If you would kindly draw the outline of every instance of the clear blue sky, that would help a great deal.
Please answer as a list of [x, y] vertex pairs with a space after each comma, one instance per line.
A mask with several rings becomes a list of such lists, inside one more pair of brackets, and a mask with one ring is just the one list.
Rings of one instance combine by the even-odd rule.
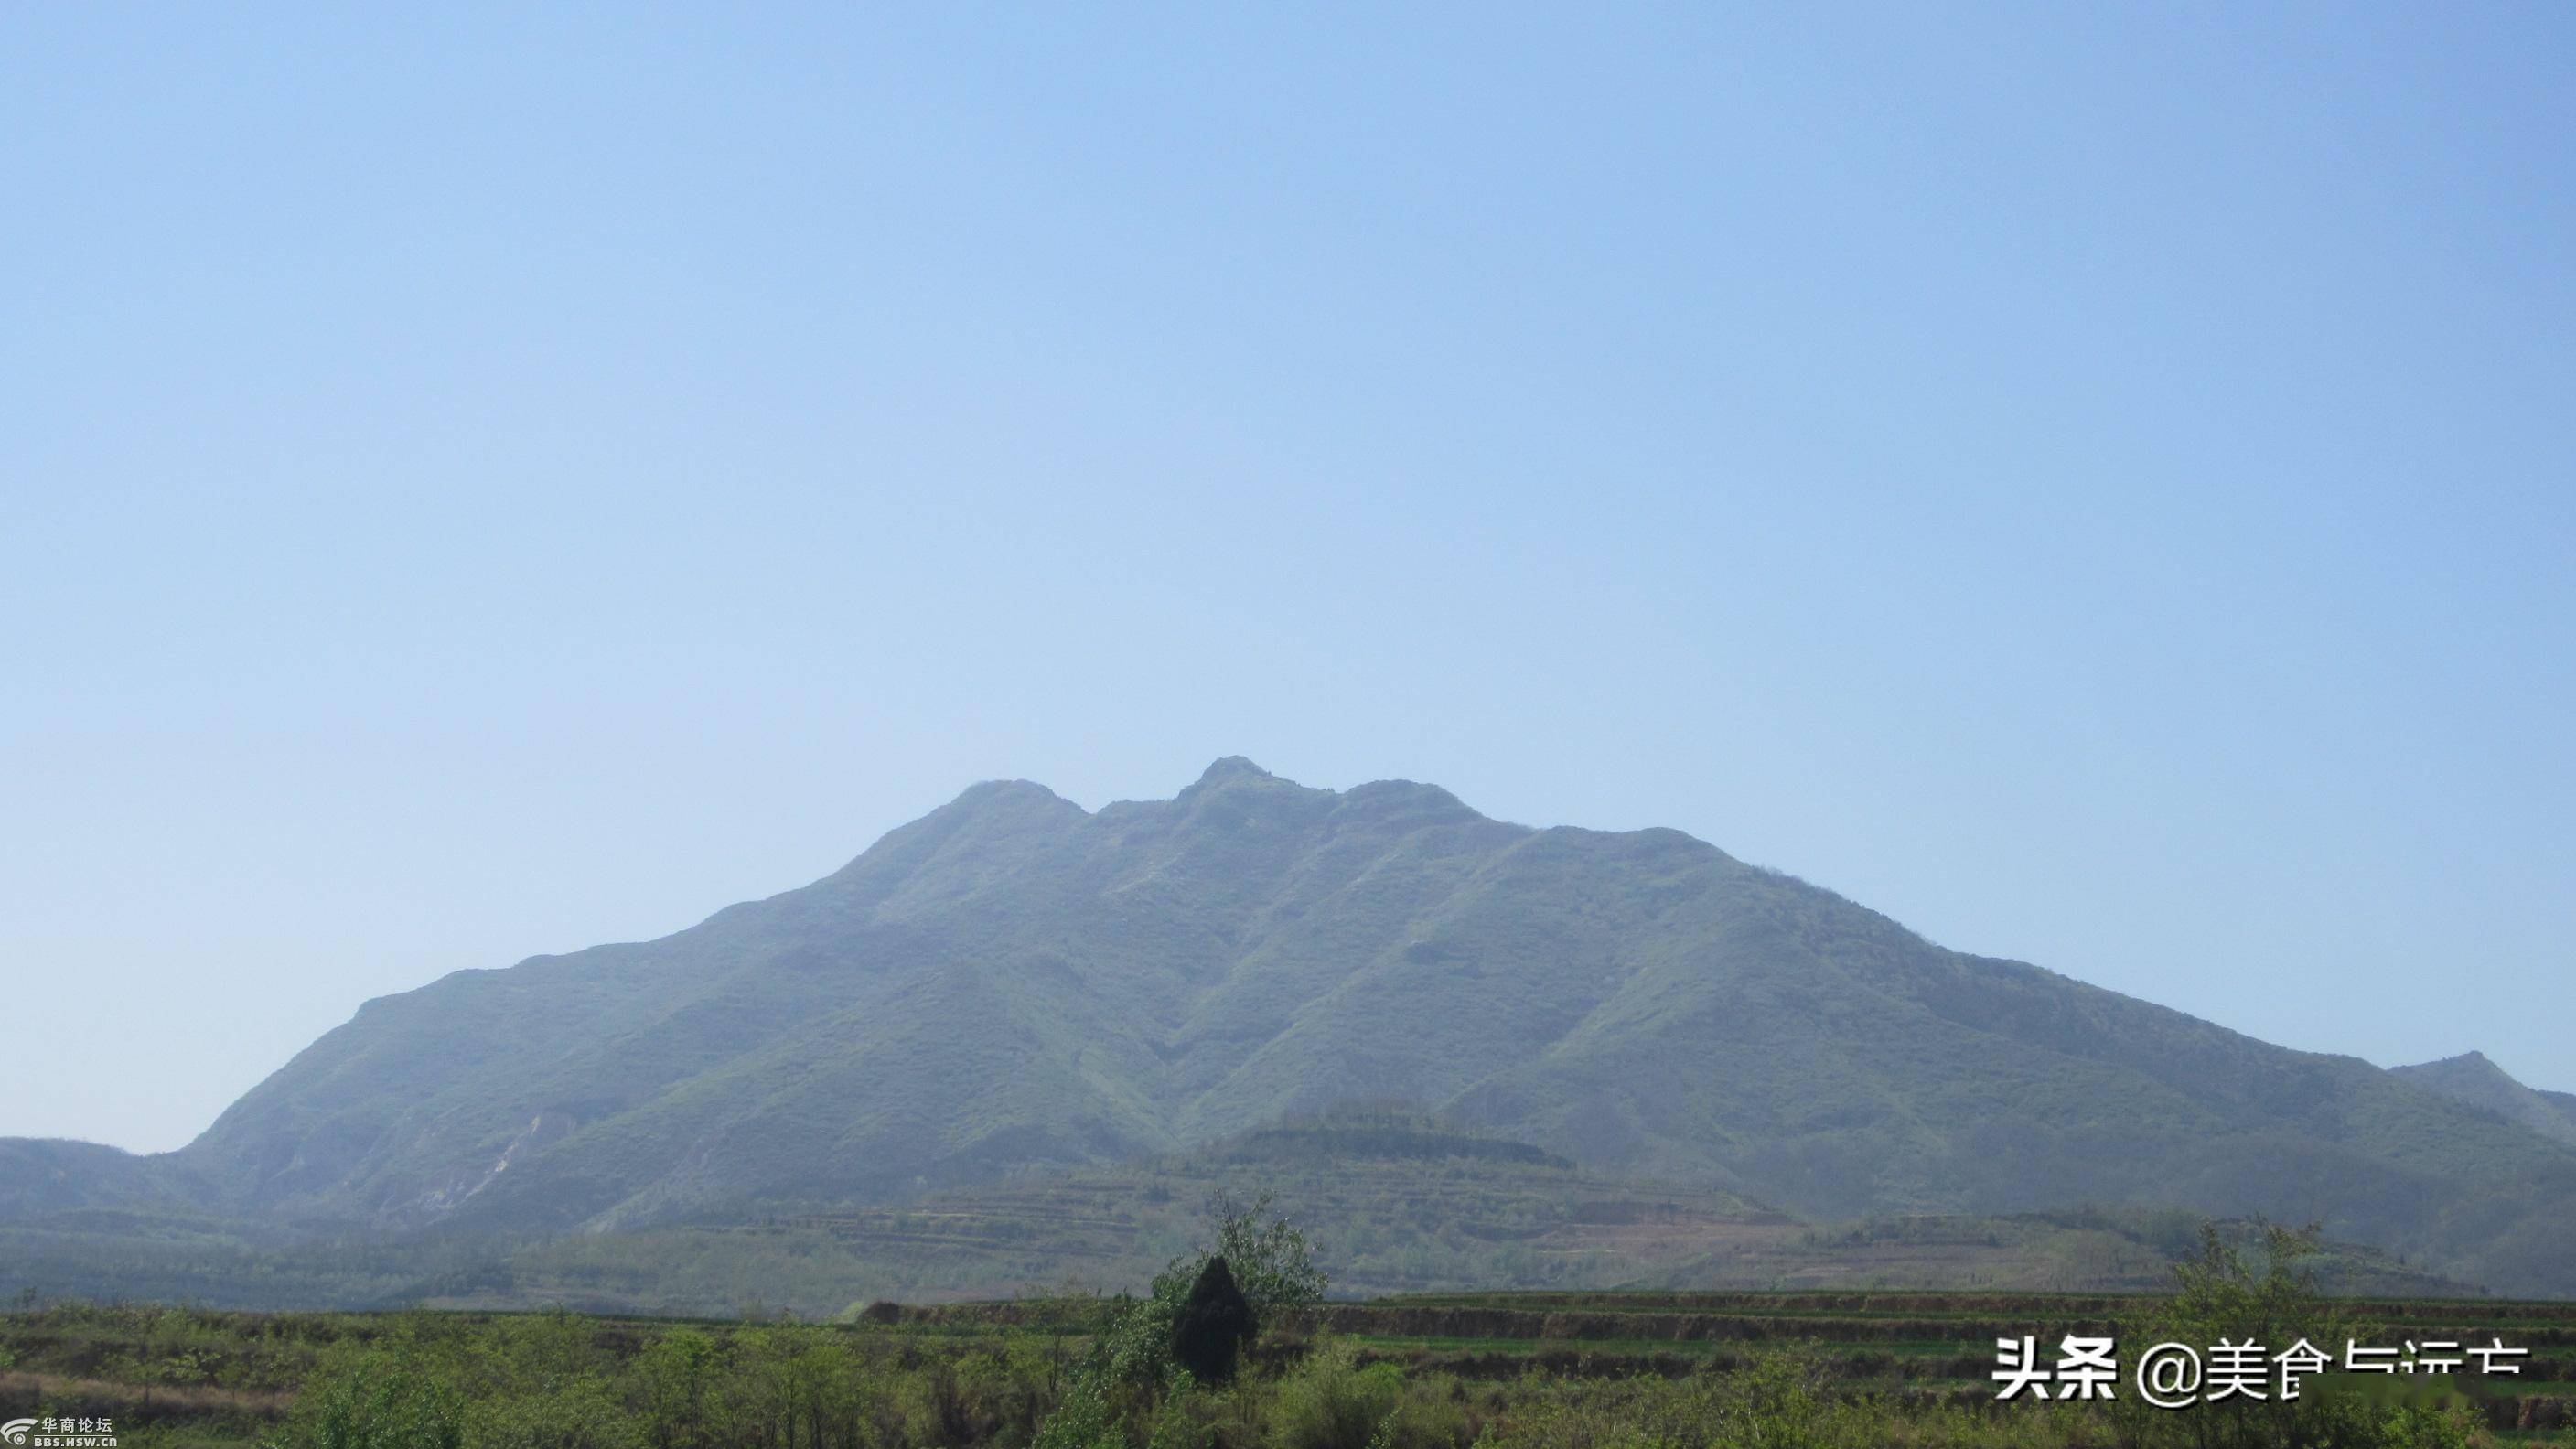
[[2020, 957], [2285, 1043], [2394, 1063], [2481, 1048], [2534, 1085], [2576, 1090], [2576, 294], [2576, 10], [2563, 5], [1511, 8], [456, 6], [13, 6], [0, 21], [0, 610], [0, 956], [14, 1048], [0, 1130], [169, 1148], [364, 999], [531, 954], [656, 935], [817, 876], [979, 777], [1029, 776], [1084, 804], [1166, 795], [1230, 752], [1316, 785], [1418, 777], [1526, 823], [1675, 827], [1836, 888], [1958, 948]]

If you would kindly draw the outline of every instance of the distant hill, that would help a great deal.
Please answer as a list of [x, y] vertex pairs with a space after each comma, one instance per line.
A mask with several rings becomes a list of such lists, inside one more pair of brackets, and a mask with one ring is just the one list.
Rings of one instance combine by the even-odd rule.
[[2566, 1145], [2576, 1148], [2576, 1096], [2535, 1090], [2519, 1082], [2479, 1052], [2473, 1052], [2433, 1062], [2390, 1069], [2398, 1077], [2487, 1111]]
[[1385, 781], [1340, 792], [1302, 787], [1229, 758], [1172, 799], [1084, 810], [1026, 781], [980, 784], [812, 886], [728, 909], [677, 935], [453, 976], [367, 1005], [248, 1094], [185, 1150], [148, 1160], [43, 1144], [0, 1147], [44, 1167], [45, 1187], [0, 1200], [15, 1215], [170, 1201], [267, 1224], [376, 1235], [435, 1229], [445, 1241], [861, 1210], [1008, 1178], [1181, 1152], [1357, 1098], [1410, 1101], [1608, 1177], [1649, 1178], [1754, 1200], [1809, 1219], [2044, 1212], [2080, 1203], [2308, 1220], [2504, 1291], [2576, 1294], [2576, 1149], [2524, 1122], [2351, 1058], [2292, 1052], [2037, 968], [1947, 951], [1856, 904], [1668, 829], [1610, 833], [1494, 822], [1432, 785]]
[[173, 1156], [141, 1157], [107, 1146], [62, 1139], [0, 1138], [0, 1222], [88, 1208], [128, 1207], [188, 1210], [204, 1189]]

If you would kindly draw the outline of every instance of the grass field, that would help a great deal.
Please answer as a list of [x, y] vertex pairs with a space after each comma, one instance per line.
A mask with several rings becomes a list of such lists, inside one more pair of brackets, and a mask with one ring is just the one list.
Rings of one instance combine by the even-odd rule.
[[[126, 1449], [274, 1444], [332, 1449], [577, 1449], [1030, 1444], [1064, 1407], [1119, 1300], [1068, 1297], [975, 1304], [876, 1305], [837, 1324], [445, 1312], [273, 1314], [64, 1303], [0, 1315], [0, 1418], [109, 1419]], [[1238, 1384], [1146, 1410], [1135, 1441], [1100, 1437], [1071, 1443], [1187, 1442], [1317, 1449], [1490, 1444], [1815, 1444], [2102, 1445], [2195, 1441], [2193, 1410], [2143, 1420], [2094, 1405], [1994, 1402], [1995, 1338], [2144, 1330], [2166, 1301], [2126, 1295], [1837, 1293], [1443, 1294], [1321, 1304], [1270, 1326]], [[2501, 1338], [2532, 1351], [2521, 1376], [2476, 1382], [2445, 1428], [2374, 1443], [2576, 1442], [2576, 1304], [2464, 1300], [2342, 1301], [2364, 1343]]]

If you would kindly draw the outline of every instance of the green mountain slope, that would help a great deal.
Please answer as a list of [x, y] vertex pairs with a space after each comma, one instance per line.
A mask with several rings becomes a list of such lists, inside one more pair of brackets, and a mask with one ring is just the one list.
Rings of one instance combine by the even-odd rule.
[[915, 1302], [1050, 1292], [1065, 1286], [1132, 1291], [1204, 1234], [1211, 1197], [1274, 1195], [1279, 1213], [1315, 1227], [1316, 1247], [1340, 1294], [1496, 1285], [1605, 1286], [1634, 1280], [1734, 1245], [1796, 1244], [1808, 1229], [1726, 1192], [1602, 1177], [1539, 1149], [1410, 1114], [1379, 1111], [1299, 1120], [1197, 1149], [1137, 1161], [1076, 1167], [932, 1193], [900, 1204], [559, 1238], [419, 1286], [425, 1301], [448, 1306], [499, 1306], [558, 1301], [624, 1308], [731, 1310], [748, 1293], [807, 1312], [834, 1312], [879, 1297]]
[[186, 1150], [114, 1169], [216, 1211], [362, 1228], [521, 1232], [611, 1228], [881, 1202], [1016, 1172], [1172, 1152], [1357, 1097], [1414, 1101], [1602, 1172], [1698, 1183], [1822, 1219], [1891, 1212], [2015, 1213], [2082, 1203], [2322, 1219], [2339, 1235], [2426, 1255], [2457, 1275], [2522, 1292], [2576, 1292], [2576, 1149], [2359, 1060], [2293, 1052], [2033, 967], [1949, 952], [1850, 902], [1672, 831], [1539, 830], [1487, 820], [1434, 786], [1388, 781], [1339, 792], [1305, 788], [1226, 759], [1174, 799], [1084, 810], [1024, 781], [979, 785], [812, 886], [728, 910], [668, 938], [465, 973], [368, 1005], [246, 1096]]
[[2509, 1075], [2480, 1053], [2473, 1052], [2429, 1063], [2393, 1068], [2392, 1073], [2410, 1082], [2493, 1113], [2571, 1147], [2576, 1147], [2576, 1097], [2531, 1089]]
[[[1593, 1174], [1554, 1154], [1416, 1114], [1377, 1108], [1296, 1120], [1178, 1155], [1025, 1175], [870, 1208], [562, 1235], [523, 1244], [485, 1237], [317, 1241], [163, 1211], [89, 1210], [0, 1225], [0, 1297], [193, 1300], [247, 1307], [570, 1307], [619, 1312], [832, 1316], [880, 1300], [920, 1303], [1140, 1289], [1164, 1264], [1203, 1240], [1218, 1195], [1246, 1204], [1267, 1193], [1280, 1214], [1314, 1227], [1311, 1243], [1337, 1294], [1635, 1289], [1963, 1287], [2051, 1292], [2164, 1289], [2176, 1258], [2197, 1245], [2199, 1218], [2181, 1212], [2076, 1210], [2042, 1214], [1890, 1217], [1837, 1225], [1806, 1225], [1722, 1191]], [[2477, 1291], [2351, 1244], [2332, 1244], [2319, 1264], [2325, 1284], [2340, 1293], [2470, 1296]]]
[[0, 1138], [0, 1221], [99, 1208], [186, 1210], [194, 1192], [202, 1194], [206, 1188], [168, 1157], [144, 1158], [101, 1145], [61, 1139]]
[[[813, 1215], [558, 1238], [412, 1284], [404, 1291], [433, 1306], [473, 1308], [559, 1303], [619, 1311], [732, 1312], [748, 1299], [816, 1315], [888, 1298], [908, 1303], [1134, 1289], [1205, 1235], [1208, 1204], [1221, 1192], [1240, 1204], [1266, 1192], [1289, 1220], [1315, 1225], [1314, 1248], [1338, 1295], [1513, 1289], [1958, 1286], [2056, 1291], [2159, 1290], [2169, 1285], [2173, 1261], [2197, 1244], [2197, 1217], [2146, 1212], [1888, 1219], [1815, 1228], [1720, 1191], [1597, 1175], [1544, 1151], [1411, 1114], [1374, 1111], [1310, 1118], [1152, 1160], [1075, 1168], [936, 1193], [904, 1204]], [[2321, 1262], [2324, 1280], [2337, 1292], [2470, 1294], [2473, 1290], [2340, 1243]]]

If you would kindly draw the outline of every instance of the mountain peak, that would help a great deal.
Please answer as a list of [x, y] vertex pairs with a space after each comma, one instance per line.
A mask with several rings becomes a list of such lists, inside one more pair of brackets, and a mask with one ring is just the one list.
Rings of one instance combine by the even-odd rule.
[[1016, 829], [1086, 816], [1088, 812], [1041, 784], [1025, 779], [993, 779], [969, 786], [951, 801], [914, 824], [926, 826], [940, 824], [950, 829], [971, 825], [986, 828]]
[[1245, 756], [1230, 755], [1218, 759], [1211, 763], [1195, 783], [1200, 786], [1236, 778], [1273, 779], [1277, 778]]
[[2480, 1051], [2474, 1049], [2454, 1056], [2392, 1069], [2403, 1075], [2466, 1077], [2470, 1075], [2501, 1077], [2511, 1082], [2511, 1076]]
[[2570, 1147], [2576, 1147], [2576, 1109], [2551, 1094], [2533, 1090], [2476, 1050], [2440, 1060], [2390, 1069], [2392, 1074], [2413, 1084], [2494, 1113]]
[[1268, 772], [1244, 756], [1232, 755], [1216, 760], [1191, 784], [1178, 793], [1174, 800], [1183, 802], [1247, 792], [1259, 794], [1304, 792], [1306, 788]]
[[1061, 797], [1044, 785], [1026, 779], [997, 779], [979, 782], [966, 788], [951, 802], [952, 806], [1061, 802]]

